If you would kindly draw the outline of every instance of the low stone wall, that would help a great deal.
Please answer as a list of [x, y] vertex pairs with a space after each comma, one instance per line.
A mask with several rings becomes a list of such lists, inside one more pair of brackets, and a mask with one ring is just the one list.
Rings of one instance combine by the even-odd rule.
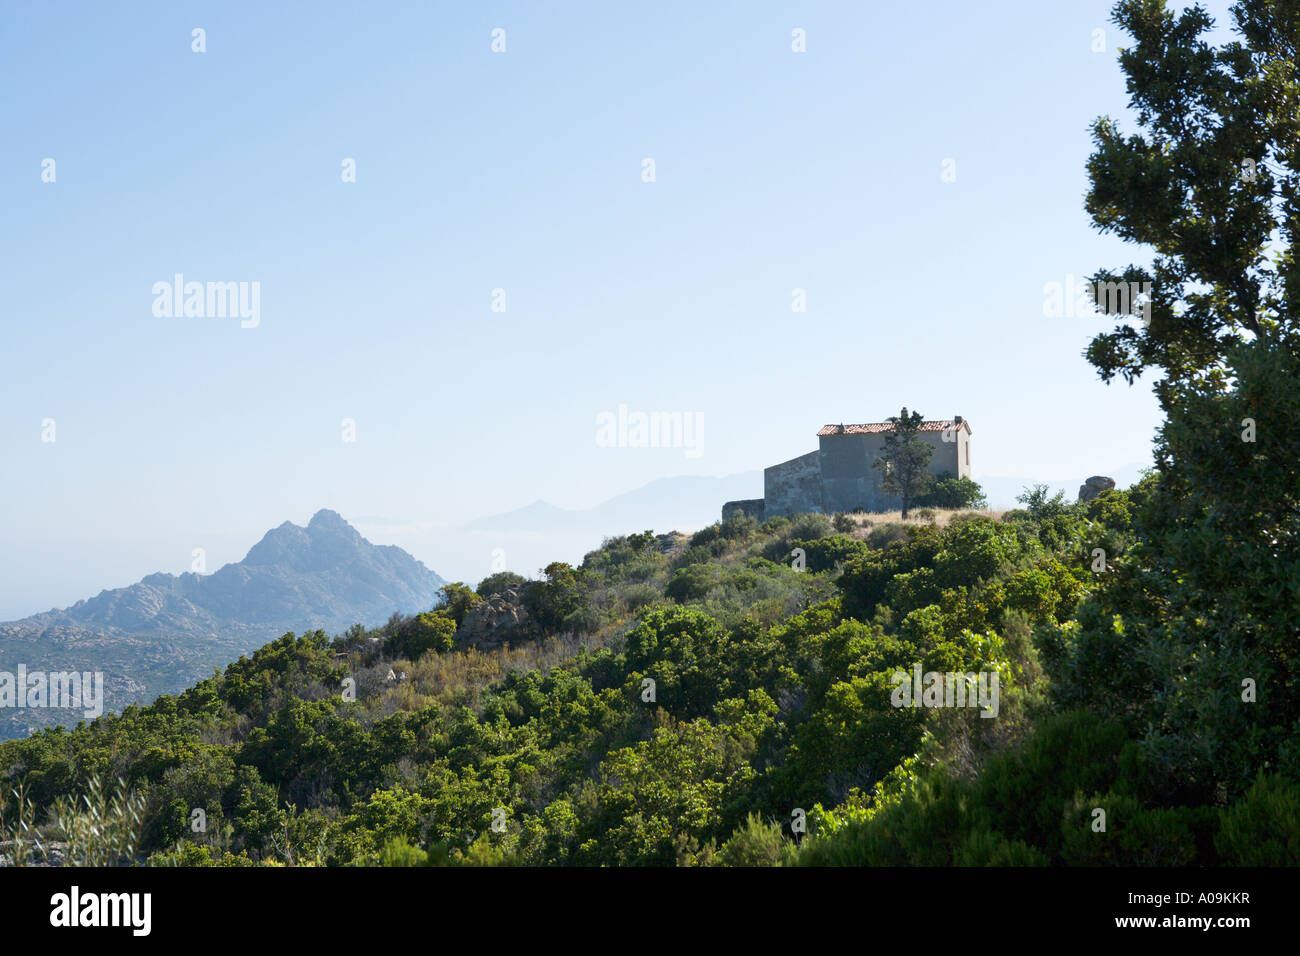
[[764, 499], [746, 499], [726, 502], [722, 507], [721, 517], [724, 522], [739, 514], [748, 514], [760, 522], [765, 520], [765, 504]]

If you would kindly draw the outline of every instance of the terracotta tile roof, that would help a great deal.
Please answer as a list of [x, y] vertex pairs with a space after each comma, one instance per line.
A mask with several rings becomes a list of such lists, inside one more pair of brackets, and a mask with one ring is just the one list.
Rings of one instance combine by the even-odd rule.
[[[888, 422], [873, 423], [826, 425], [817, 432], [818, 437], [841, 435], [854, 435], [890, 433], [893, 429], [893, 425]], [[940, 421], [924, 421], [920, 427], [920, 432], [941, 432], [956, 425], [955, 420], [942, 420]], [[960, 426], [969, 433], [971, 429], [968, 420], [963, 419]]]

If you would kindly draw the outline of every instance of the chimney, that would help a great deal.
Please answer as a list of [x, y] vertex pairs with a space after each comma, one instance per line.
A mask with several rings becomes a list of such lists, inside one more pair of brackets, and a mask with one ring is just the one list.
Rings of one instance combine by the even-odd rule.
[[963, 418], [959, 415], [954, 415], [954, 425], [961, 425], [963, 422]]

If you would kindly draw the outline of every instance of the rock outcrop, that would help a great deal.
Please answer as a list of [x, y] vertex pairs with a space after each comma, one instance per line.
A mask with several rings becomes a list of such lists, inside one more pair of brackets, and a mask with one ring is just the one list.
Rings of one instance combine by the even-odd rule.
[[1096, 498], [1104, 492], [1114, 489], [1117, 485], [1113, 478], [1103, 476], [1092, 476], [1087, 479], [1084, 484], [1080, 486], [1077, 499], [1079, 503], [1085, 503]]
[[522, 595], [517, 588], [510, 588], [502, 592], [491, 595], [466, 613], [456, 634], [457, 646], [490, 650], [516, 639], [526, 637], [531, 629], [532, 617], [524, 603]]

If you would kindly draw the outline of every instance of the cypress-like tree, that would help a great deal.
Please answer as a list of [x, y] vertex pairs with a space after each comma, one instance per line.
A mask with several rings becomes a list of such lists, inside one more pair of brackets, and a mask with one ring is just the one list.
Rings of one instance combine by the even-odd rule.
[[930, 489], [934, 479], [928, 468], [934, 449], [919, 436], [924, 419], [918, 412], [909, 413], [907, 408], [903, 407], [899, 416], [892, 416], [887, 419], [894, 427], [886, 436], [882, 453], [872, 465], [882, 472], [882, 489], [902, 498], [902, 518], [906, 520], [912, 501]]

